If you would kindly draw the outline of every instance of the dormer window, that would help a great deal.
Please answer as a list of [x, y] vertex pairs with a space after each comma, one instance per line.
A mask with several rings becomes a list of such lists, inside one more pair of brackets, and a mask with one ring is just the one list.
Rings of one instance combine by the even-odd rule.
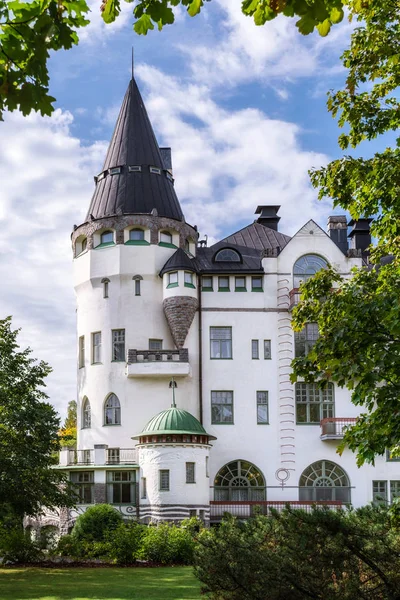
[[129, 231], [129, 240], [132, 241], [142, 241], [145, 239], [144, 235], [144, 231], [141, 229], [133, 229]]
[[97, 182], [98, 182], [105, 178], [107, 171], [104, 171], [100, 173], [97, 177]]
[[173, 177], [169, 171], [165, 171], [167, 179], [172, 182], [174, 182], [174, 178]]
[[120, 174], [122, 169], [121, 167], [112, 167], [114, 168], [110, 168], [109, 171], [110, 175], [113, 175]]
[[168, 232], [163, 231], [161, 232], [160, 233], [160, 243], [168, 244], [172, 244], [172, 234]]
[[214, 259], [215, 262], [242, 262], [242, 260], [240, 254], [235, 250], [229, 248], [225, 248], [217, 252]]
[[114, 241], [114, 236], [113, 231], [107, 230], [102, 233], [100, 238], [101, 242], [101, 244], [112, 244]]
[[134, 166], [129, 166], [128, 169], [129, 172], [141, 172], [141, 170], [142, 170], [140, 165], [132, 165]]
[[161, 169], [157, 167], [153, 167], [151, 166], [149, 167], [150, 173], [157, 174], [161, 175]]

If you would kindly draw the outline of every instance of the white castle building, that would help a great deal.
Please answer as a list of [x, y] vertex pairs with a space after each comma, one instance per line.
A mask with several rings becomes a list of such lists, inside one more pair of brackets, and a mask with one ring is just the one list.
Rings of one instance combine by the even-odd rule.
[[400, 491], [400, 465], [388, 456], [377, 458], [376, 465], [357, 468], [354, 454], [346, 450], [341, 457], [336, 452], [344, 427], [354, 422], [358, 412], [347, 391], [331, 384], [323, 391], [316, 384], [290, 383], [291, 359], [306, 352], [319, 334], [313, 323], [298, 335], [291, 328], [291, 310], [298, 300], [300, 283], [329, 263], [347, 277], [352, 267], [362, 265], [370, 239], [368, 219], [352, 222], [349, 249], [346, 217], [330, 216], [327, 233], [311, 219], [292, 237], [279, 232], [278, 205], [257, 206], [256, 220], [210, 247], [198, 239], [197, 227], [187, 224], [175, 192], [170, 148], [159, 148], [135, 80], [130, 81], [101, 173], [95, 177], [95, 191], [84, 223], [73, 228], [72, 243], [77, 310], [78, 362], [78, 450], [62, 450], [60, 464], [80, 491], [79, 508], [45, 518], [42, 524], [58, 522], [65, 533], [73, 524], [77, 514], [92, 503], [107, 502], [140, 521], [179, 520], [196, 514], [206, 522], [218, 522], [225, 510], [242, 517], [251, 515], [256, 505], [266, 512], [269, 506], [308, 506], [319, 500], [333, 506], [347, 502], [359, 507], [379, 496], [389, 500]]

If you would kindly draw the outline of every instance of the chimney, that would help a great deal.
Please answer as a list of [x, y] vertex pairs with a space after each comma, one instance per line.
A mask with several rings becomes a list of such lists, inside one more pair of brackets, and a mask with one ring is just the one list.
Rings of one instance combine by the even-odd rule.
[[164, 148], [160, 148], [160, 151], [164, 167], [173, 177], [172, 162], [172, 155], [171, 148], [169, 147], [162, 147]]
[[278, 223], [281, 217], [277, 216], [277, 214], [280, 208], [280, 205], [261, 205], [256, 208], [255, 214], [260, 214], [256, 222], [261, 224], [264, 226], [276, 231], [278, 230]]
[[363, 257], [368, 256], [369, 252], [367, 249], [371, 243], [370, 224], [373, 219], [369, 218], [363, 218], [356, 220], [353, 219], [347, 224], [353, 228], [352, 229], [349, 235], [350, 240], [350, 249], [360, 249]]
[[345, 255], [348, 249], [348, 244], [347, 223], [347, 219], [345, 215], [333, 215], [328, 217], [327, 227], [328, 235], [332, 240]]

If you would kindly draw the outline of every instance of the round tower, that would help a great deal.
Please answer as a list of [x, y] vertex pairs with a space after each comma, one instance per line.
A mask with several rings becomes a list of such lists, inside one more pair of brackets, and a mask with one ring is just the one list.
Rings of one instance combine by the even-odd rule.
[[139, 434], [133, 438], [139, 441], [137, 445], [141, 479], [140, 519], [144, 522], [164, 520], [178, 521], [192, 516], [196, 516], [209, 523], [209, 475], [208, 468], [210, 440], [217, 439], [208, 433], [196, 418], [187, 411], [179, 408], [174, 403], [169, 409], [161, 412], [151, 419]]
[[77, 301], [78, 407], [78, 451], [74, 462], [84, 466], [105, 464], [105, 471], [94, 469], [95, 501], [111, 501], [107, 495], [107, 469], [110, 464], [114, 470], [132, 468], [131, 482], [138, 479], [138, 458], [132, 443], [132, 433], [141, 429], [151, 417], [165, 406], [165, 389], [172, 377], [177, 378], [186, 409], [199, 417], [198, 364], [197, 290], [195, 280], [190, 288], [184, 287], [191, 302], [191, 319], [184, 332], [176, 336], [171, 311], [166, 311], [163, 303], [168, 286], [160, 273], [168, 261], [179, 251], [187, 258], [187, 270], [193, 274], [198, 234], [195, 228], [186, 223], [175, 192], [169, 150], [159, 148], [136, 82], [132, 80], [129, 84], [118, 118], [102, 170], [95, 178], [95, 191], [84, 223], [73, 228], [72, 243], [74, 262], [74, 283]]

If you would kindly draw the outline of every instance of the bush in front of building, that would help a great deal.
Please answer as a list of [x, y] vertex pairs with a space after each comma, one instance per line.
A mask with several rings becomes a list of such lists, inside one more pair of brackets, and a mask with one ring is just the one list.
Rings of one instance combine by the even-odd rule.
[[84, 513], [79, 516], [72, 531], [72, 536], [81, 542], [105, 542], [109, 536], [111, 532], [118, 528], [123, 522], [122, 515], [111, 506], [107, 504], [97, 504], [86, 509]]
[[148, 526], [145, 536], [143, 537], [138, 556], [143, 560], [166, 565], [169, 564], [193, 564], [195, 541], [189, 529], [182, 527], [166, 523], [161, 523], [154, 526]]
[[304, 600], [312, 598], [319, 600], [400, 600], [400, 531], [390, 512], [384, 507], [365, 507], [357, 510], [337, 511], [315, 507], [311, 512], [287, 509], [280, 514], [276, 512], [269, 516], [258, 516], [243, 523], [231, 517], [223, 521], [220, 527], [199, 534], [195, 552], [195, 573], [204, 585], [203, 590], [211, 600], [258, 600], [263, 597], [272, 600]]
[[33, 539], [30, 530], [24, 530], [22, 526], [8, 527], [3, 527], [0, 523], [0, 556], [4, 564], [29, 563], [38, 562], [44, 557], [39, 543]]
[[121, 565], [126, 565], [134, 563], [139, 555], [142, 543], [147, 531], [147, 526], [138, 524], [135, 522], [129, 522], [121, 524], [108, 535], [108, 552], [107, 556], [115, 563]]

